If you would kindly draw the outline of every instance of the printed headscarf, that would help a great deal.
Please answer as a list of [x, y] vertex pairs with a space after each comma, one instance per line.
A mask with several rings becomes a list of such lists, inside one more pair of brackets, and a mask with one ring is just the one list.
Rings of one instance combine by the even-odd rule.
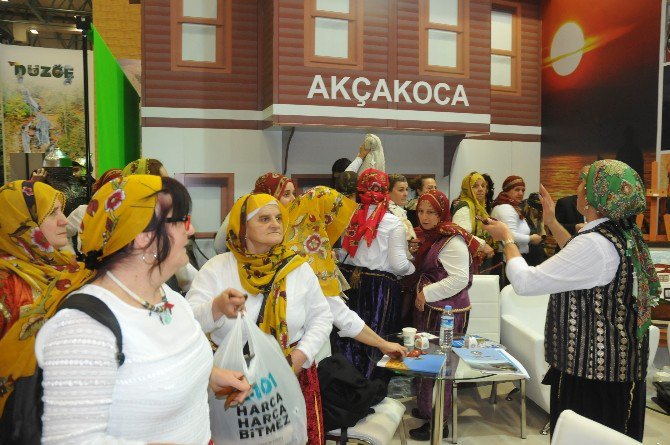
[[259, 322], [260, 329], [276, 338], [287, 358], [291, 351], [289, 341], [286, 317], [287, 297], [286, 292], [286, 278], [289, 273], [305, 262], [305, 258], [296, 254], [282, 242], [272, 247], [269, 252], [260, 254], [249, 253], [246, 246], [246, 234], [247, 216], [267, 205], [277, 205], [282, 217], [283, 233], [286, 233], [288, 222], [288, 210], [278, 202], [276, 198], [267, 194], [248, 194], [238, 199], [231, 210], [228, 230], [226, 239], [228, 248], [234, 255], [237, 261], [238, 273], [243, 288], [252, 295], [264, 294], [265, 298], [260, 311]]
[[123, 176], [138, 175], [151, 175], [160, 176], [161, 174], [160, 170], [163, 165], [160, 161], [155, 159], [149, 158], [141, 158], [130, 163], [122, 170]]
[[417, 211], [422, 202], [428, 202], [433, 209], [438, 213], [440, 219], [438, 224], [433, 228], [429, 230], [425, 230], [420, 226], [415, 229], [417, 236], [422, 242], [415, 256], [415, 264], [419, 265], [423, 264], [426, 256], [435, 242], [445, 237], [451, 237], [455, 235], [460, 235], [464, 240], [467, 246], [471, 259], [476, 259], [476, 253], [480, 245], [473, 235], [469, 233], [459, 225], [451, 222], [451, 215], [449, 201], [446, 195], [438, 190], [429, 190], [423, 194], [418, 198]]
[[497, 205], [508, 204], [512, 206], [518, 215], [521, 220], [525, 219], [524, 213], [520, 207], [521, 202], [511, 198], [507, 193], [513, 189], [518, 186], [525, 186], [525, 181], [519, 176], [513, 175], [507, 177], [504, 182], [502, 190], [493, 202], [492, 206], [494, 209]]
[[267, 194], [279, 199], [282, 197], [289, 183], [293, 184], [293, 181], [288, 177], [277, 173], [269, 172], [259, 177], [256, 181], [254, 189], [252, 193], [259, 194]]
[[[362, 239], [366, 240], [368, 247], [376, 237], [378, 227], [389, 206], [388, 185], [389, 187], [388, 175], [384, 172], [374, 169], [367, 169], [359, 175], [357, 188], [358, 192], [358, 196], [361, 204], [352, 218], [343, 241], [343, 248], [353, 257], [356, 253]], [[376, 207], [371, 213], [368, 218], [367, 214], [371, 205], [376, 205]]]
[[342, 289], [335, 273], [336, 266], [332, 253], [333, 245], [340, 237], [348, 225], [357, 207], [357, 203], [333, 189], [323, 186], [316, 186], [297, 198], [289, 207], [289, 224], [286, 243], [290, 250], [306, 257], [309, 264], [318, 278], [323, 292], [325, 296], [339, 296]]
[[638, 288], [633, 290], [638, 303], [637, 334], [640, 339], [651, 323], [651, 308], [658, 304], [661, 289], [658, 277], [647, 245], [638, 226], [627, 221], [631, 217], [644, 212], [646, 208], [646, 197], [643, 183], [637, 172], [626, 164], [616, 160], [600, 160], [591, 164], [586, 179], [586, 200], [599, 214], [612, 220], [618, 220], [622, 222], [621, 226], [627, 242], [626, 253], [632, 259], [637, 279]]
[[472, 172], [464, 177], [461, 187], [461, 191], [455, 209], [456, 211], [466, 205], [468, 205], [472, 230], [472, 234], [476, 236], [483, 237], [484, 233], [483, 227], [481, 222], [474, 217], [479, 216], [483, 219], [487, 219], [489, 216], [484, 203], [479, 202], [476, 198], [474, 194], [473, 188], [476, 182], [480, 179], [486, 183], [485, 179], [479, 172]]
[[0, 413], [3, 409], [9, 395], [13, 390], [13, 383], [19, 378], [32, 375], [36, 369], [36, 362], [34, 350], [35, 337], [38, 331], [56, 311], [60, 303], [67, 295], [93, 279], [96, 275], [96, 269], [101, 261], [127, 245], [147, 227], [154, 213], [157, 200], [156, 194], [162, 189], [162, 180], [159, 176], [136, 175], [112, 181], [104, 185], [91, 199], [80, 227], [81, 250], [85, 257], [85, 267], [81, 264], [68, 268], [56, 279], [51, 281], [40, 298], [36, 300], [0, 341]]
[[75, 257], [70, 254], [55, 248], [49, 243], [39, 226], [54, 210], [58, 201], [64, 209], [65, 201], [64, 195], [45, 183], [19, 180], [11, 182], [0, 188], [0, 207], [2, 214], [0, 221], [0, 269], [15, 273], [32, 288], [40, 293], [67, 267], [76, 267]]
[[119, 178], [123, 176], [123, 171], [120, 169], [109, 169], [101, 176], [96, 180], [92, 187], [93, 194], [95, 194], [103, 185], [112, 180]]

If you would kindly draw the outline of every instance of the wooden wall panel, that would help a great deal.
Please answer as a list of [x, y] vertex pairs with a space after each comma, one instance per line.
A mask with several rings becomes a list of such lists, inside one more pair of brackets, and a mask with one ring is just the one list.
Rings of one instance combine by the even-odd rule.
[[[470, 107], [459, 105], [455, 107], [449, 106], [441, 106], [435, 103], [431, 103], [421, 106], [424, 110], [489, 114], [490, 108], [490, 0], [470, 0], [469, 5], [469, 19], [466, 25], [469, 29], [468, 62], [467, 70], [469, 73], [468, 77], [439, 75], [431, 76], [419, 74], [419, 6], [417, 0], [398, 0], [398, 79], [415, 81], [424, 80], [433, 85], [442, 82], [448, 83], [453, 90], [458, 84], [462, 84], [466, 91]], [[401, 103], [397, 107], [403, 109], [414, 108], [418, 105]]]
[[142, 2], [143, 16], [142, 28], [143, 32], [143, 60], [142, 105], [146, 107], [170, 107], [256, 110], [259, 105], [259, 63], [258, 18], [259, 14], [257, 3], [253, 1], [233, 1], [233, 40], [232, 73], [228, 74], [188, 71], [172, 71], [170, 61], [170, 0], [146, 0]]
[[[490, 3], [486, 0], [472, 0], [470, 10], [472, 36], [469, 47], [472, 74], [470, 78], [419, 75], [418, 42], [418, 3], [414, 0], [364, 0], [364, 49], [362, 70], [305, 66], [304, 4], [304, 0], [277, 0], [279, 28], [276, 33], [279, 41], [276, 82], [277, 102], [284, 104], [351, 107], [356, 108], [357, 101], [343, 98], [325, 99], [320, 95], [308, 100], [307, 96], [315, 75], [321, 75], [329, 88], [331, 75], [341, 79], [346, 76], [351, 78], [348, 83], [349, 88], [356, 77], [364, 76], [373, 84], [369, 87], [362, 87], [361, 91], [372, 93], [379, 79], [386, 79], [393, 95], [393, 81], [427, 81], [432, 87], [442, 82], [450, 85], [452, 95], [456, 85], [461, 84], [465, 87], [470, 106], [442, 106], [434, 102], [423, 105], [418, 103], [392, 102], [382, 99], [375, 102], [367, 101], [365, 108], [435, 111], [488, 114], [490, 109], [490, 88], [489, 83], [490, 57], [489, 52], [490, 24], [477, 26], [476, 22], [485, 18], [490, 22]], [[357, 127], [364, 127], [371, 121], [381, 128], [398, 129], [433, 129], [439, 131], [481, 131], [484, 126], [469, 124], [407, 122], [381, 119], [363, 120], [348, 119], [339, 121], [340, 126], [358, 122]], [[310, 121], [315, 126], [321, 120], [324, 125], [329, 125], [333, 118], [298, 118], [276, 117], [274, 123]]]
[[541, 8], [537, 0], [519, 0], [521, 20], [521, 84], [519, 93], [503, 93], [493, 91], [491, 95], [492, 124], [536, 126], [541, 126], [541, 42]]
[[260, 18], [259, 35], [259, 40], [260, 66], [262, 67], [259, 73], [261, 90], [261, 100], [260, 109], [264, 109], [273, 104], [275, 100], [274, 90], [275, 64], [274, 56], [277, 43], [273, 37], [276, 24], [275, 6], [273, 1], [261, 1], [259, 7]]

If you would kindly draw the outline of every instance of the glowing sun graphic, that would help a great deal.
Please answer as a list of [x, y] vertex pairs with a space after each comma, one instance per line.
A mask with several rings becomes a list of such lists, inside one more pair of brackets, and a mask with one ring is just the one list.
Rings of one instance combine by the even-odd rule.
[[567, 22], [558, 29], [552, 41], [550, 52], [550, 62], [556, 73], [562, 76], [566, 76], [574, 72], [578, 66], [586, 49], [585, 44], [584, 34], [581, 28], [575, 22]]

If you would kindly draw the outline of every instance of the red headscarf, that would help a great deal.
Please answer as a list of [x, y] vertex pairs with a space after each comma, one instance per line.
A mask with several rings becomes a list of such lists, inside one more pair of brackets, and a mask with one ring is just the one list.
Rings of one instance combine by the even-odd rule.
[[[343, 246], [352, 257], [356, 254], [360, 241], [364, 237], [369, 247], [377, 235], [377, 229], [384, 215], [387, 211], [389, 206], [388, 186], [389, 187], [388, 175], [384, 172], [374, 169], [367, 169], [360, 174], [358, 178], [357, 188], [358, 194], [361, 204], [352, 218], [343, 238]], [[368, 219], [367, 214], [371, 204], [377, 206], [372, 212]]]
[[513, 175], [506, 178], [503, 184], [503, 188], [492, 204], [492, 207], [503, 204], [508, 204], [512, 206], [518, 214], [520, 219], [525, 219], [524, 215], [520, 207], [521, 202], [513, 199], [507, 195], [507, 192], [518, 186], [525, 186], [525, 181], [519, 176]]
[[478, 241], [469, 233], [457, 224], [451, 222], [451, 215], [449, 201], [446, 195], [438, 190], [433, 189], [426, 192], [419, 197], [417, 204], [417, 210], [422, 202], [428, 202], [433, 209], [439, 214], [440, 222], [433, 228], [429, 230], [425, 230], [420, 227], [415, 228], [416, 235], [422, 242], [415, 256], [415, 265], [423, 264], [424, 260], [430, 249], [436, 242], [444, 237], [450, 237], [454, 235], [460, 235], [466, 243], [471, 258], [475, 258], [475, 255], [480, 245]]
[[253, 192], [251, 193], [257, 194], [261, 193], [270, 195], [278, 199], [284, 194], [286, 188], [289, 183], [293, 184], [293, 181], [289, 178], [278, 173], [269, 172], [257, 178]]
[[103, 175], [98, 178], [92, 186], [92, 190], [93, 194], [94, 194], [106, 183], [118, 178], [122, 177], [123, 173], [121, 169], [108, 169]]

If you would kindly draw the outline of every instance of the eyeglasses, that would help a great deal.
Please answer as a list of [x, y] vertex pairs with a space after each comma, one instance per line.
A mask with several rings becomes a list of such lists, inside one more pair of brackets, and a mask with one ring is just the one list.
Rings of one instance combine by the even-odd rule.
[[190, 214], [182, 217], [170, 217], [166, 218], [165, 222], [172, 223], [183, 222], [185, 230], [189, 231], [191, 224], [191, 216]]

